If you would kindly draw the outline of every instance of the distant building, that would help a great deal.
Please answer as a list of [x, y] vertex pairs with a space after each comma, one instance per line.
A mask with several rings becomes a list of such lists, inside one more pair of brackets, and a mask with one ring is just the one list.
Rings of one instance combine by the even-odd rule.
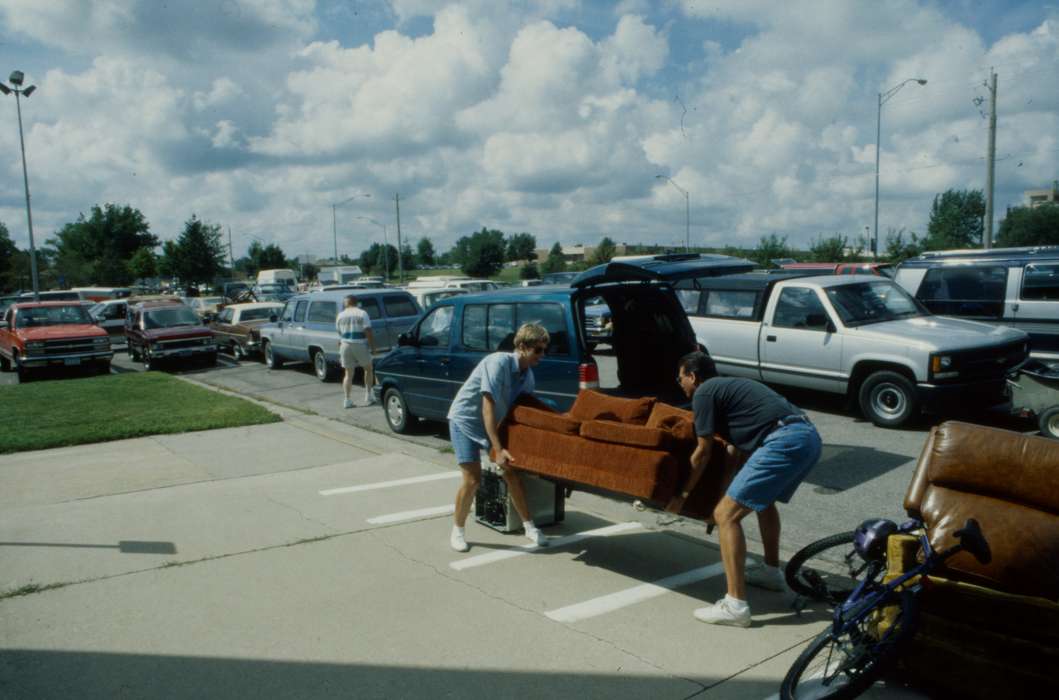
[[1046, 203], [1055, 203], [1059, 202], [1059, 180], [1053, 182], [1051, 189], [1028, 190], [1023, 193], [1030, 208], [1034, 208], [1042, 205]]
[[[579, 244], [562, 246], [562, 254], [567, 263], [589, 261], [594, 255], [599, 246], [586, 246]], [[551, 248], [544, 248], [542, 249], [536, 249], [537, 262], [542, 263], [548, 258]], [[621, 256], [626, 254], [627, 248], [626, 243], [615, 244], [614, 256]]]

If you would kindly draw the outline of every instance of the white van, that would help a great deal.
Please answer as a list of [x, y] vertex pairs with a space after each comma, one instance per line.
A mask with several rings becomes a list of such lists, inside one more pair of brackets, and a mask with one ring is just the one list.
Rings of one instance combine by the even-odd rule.
[[268, 270], [260, 270], [257, 276], [257, 285], [270, 284], [284, 284], [293, 289], [297, 289], [297, 277], [293, 270], [287, 269], [272, 269]]

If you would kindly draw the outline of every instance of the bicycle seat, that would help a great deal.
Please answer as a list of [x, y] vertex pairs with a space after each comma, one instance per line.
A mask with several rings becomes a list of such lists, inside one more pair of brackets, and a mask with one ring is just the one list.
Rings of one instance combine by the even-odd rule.
[[954, 535], [959, 541], [964, 550], [972, 554], [979, 563], [984, 564], [990, 563], [992, 559], [991, 551], [987, 542], [982, 533], [978, 521], [972, 518], [966, 521], [964, 527], [954, 533]]

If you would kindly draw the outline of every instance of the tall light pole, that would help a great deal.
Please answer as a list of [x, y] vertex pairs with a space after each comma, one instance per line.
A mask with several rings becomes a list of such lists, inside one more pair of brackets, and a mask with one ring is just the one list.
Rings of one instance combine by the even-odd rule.
[[357, 216], [356, 219], [366, 221], [382, 228], [384, 239], [383, 251], [384, 255], [384, 279], [388, 280], [389, 273], [388, 262], [388, 242], [387, 229], [386, 225], [379, 222], [369, 217], [361, 216]]
[[920, 78], [909, 78], [886, 91], [878, 94], [877, 125], [877, 133], [875, 167], [875, 190], [874, 213], [874, 230], [873, 253], [874, 257], [878, 258], [879, 250], [878, 214], [879, 206], [879, 173], [881, 129], [881, 112], [882, 106], [908, 83], [914, 82], [922, 86], [927, 84], [927, 80]]
[[690, 202], [689, 193], [667, 176], [657, 174], [656, 179], [661, 179], [667, 181], [683, 194], [686, 201], [686, 231], [685, 252], [690, 252]]
[[15, 93], [23, 170], [30, 252], [32, 285], [35, 300], [39, 301], [39, 289], [38, 272], [33, 232], [29, 189], [20, 104], [20, 95], [29, 98], [36, 88], [33, 84], [22, 89], [24, 75], [21, 71], [15, 70], [10, 74], [9, 79], [14, 88], [10, 88], [0, 81], [0, 91], [5, 95]]
[[331, 204], [332, 209], [333, 229], [334, 251], [334, 264], [338, 265], [339, 260], [337, 250], [337, 234], [336, 211], [337, 207], [344, 205], [358, 198], [370, 198], [372, 194], [364, 193], [357, 193], [339, 202]]

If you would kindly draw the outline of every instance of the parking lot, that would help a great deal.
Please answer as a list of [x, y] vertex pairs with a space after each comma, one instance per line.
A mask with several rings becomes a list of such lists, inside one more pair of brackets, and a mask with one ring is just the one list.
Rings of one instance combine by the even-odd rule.
[[[725, 592], [718, 549], [699, 523], [576, 492], [568, 499], [566, 521], [546, 529], [553, 546], [533, 552], [522, 540], [472, 523], [467, 532], [473, 549], [463, 556], [448, 549], [447, 538], [456, 475], [443, 424], [427, 424], [408, 438], [391, 434], [378, 406], [342, 410], [340, 385], [319, 382], [306, 364], [272, 372], [256, 361], [235, 362], [224, 355], [216, 368], [173, 370], [189, 379], [266, 401], [287, 419], [281, 424], [176, 435], [2, 457], [0, 568], [5, 591], [57, 587], [0, 601], [4, 624], [0, 685], [15, 689], [14, 697], [306, 696], [343, 693], [364, 697], [528, 696], [769, 698], [777, 692], [779, 680], [804, 643], [823, 627], [825, 610], [793, 611], [784, 595], [750, 589], [755, 626], [748, 630], [708, 627], [692, 619], [691, 611]], [[820, 428], [826, 447], [820, 463], [784, 513], [783, 556], [817, 538], [853, 526], [868, 515], [902, 517], [901, 501], [930, 422], [905, 431], [881, 430], [850, 415], [839, 402], [810, 395], [795, 397]], [[600, 356], [602, 384], [613, 381], [613, 360]], [[142, 371], [119, 353], [113, 372]], [[974, 419], [1028, 427], [988, 413]], [[760, 552], [753, 524], [747, 527], [751, 553]], [[885, 688], [878, 697], [902, 696], [906, 692]]]

